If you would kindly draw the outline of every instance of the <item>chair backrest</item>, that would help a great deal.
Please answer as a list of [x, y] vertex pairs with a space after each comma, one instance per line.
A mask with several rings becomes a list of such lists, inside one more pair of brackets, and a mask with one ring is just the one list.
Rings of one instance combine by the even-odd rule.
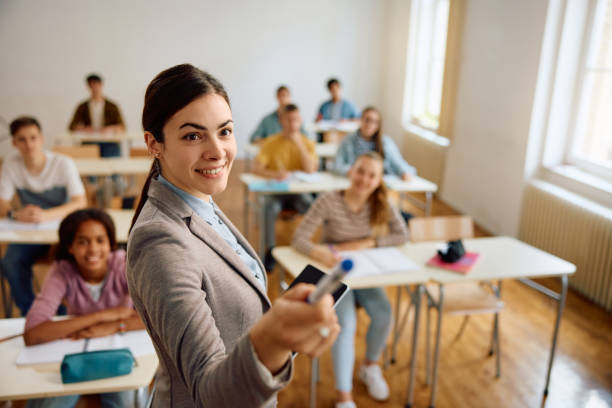
[[53, 147], [53, 151], [62, 154], [66, 155], [72, 158], [100, 158], [100, 147], [97, 145], [85, 145], [81, 146], [57, 146]]
[[431, 241], [443, 241], [470, 238], [474, 236], [473, 222], [471, 217], [467, 216], [439, 216], [437, 217], [424, 217], [410, 218], [409, 223], [410, 237], [412, 242]]
[[146, 147], [131, 147], [129, 151], [129, 157], [150, 157], [151, 155]]

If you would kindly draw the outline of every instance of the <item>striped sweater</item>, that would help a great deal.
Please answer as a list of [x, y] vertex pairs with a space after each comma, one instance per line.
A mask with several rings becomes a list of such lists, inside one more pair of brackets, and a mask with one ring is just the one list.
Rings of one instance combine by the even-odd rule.
[[[370, 206], [368, 202], [357, 212], [352, 211], [347, 205], [343, 197], [343, 193], [338, 191], [321, 194], [309, 209], [294, 235], [292, 243], [293, 247], [308, 256], [315, 245], [312, 241], [312, 237], [319, 226], [323, 225], [323, 233], [322, 242], [334, 244], [373, 237], [373, 231], [370, 222]], [[396, 208], [391, 204], [391, 216], [389, 222], [388, 234], [376, 237], [377, 246], [392, 246], [404, 244], [408, 239], [408, 232], [404, 221]]]

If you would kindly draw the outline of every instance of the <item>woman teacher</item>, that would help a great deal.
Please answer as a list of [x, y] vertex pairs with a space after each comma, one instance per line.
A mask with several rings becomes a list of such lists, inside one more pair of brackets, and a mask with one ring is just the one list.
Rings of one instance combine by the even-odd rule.
[[160, 361], [152, 407], [271, 407], [276, 405], [276, 393], [289, 382], [292, 370], [291, 350], [316, 357], [330, 347], [338, 334], [339, 327], [330, 294], [313, 306], [304, 301], [315, 286], [299, 285], [280, 296], [272, 306], [266, 294], [267, 278], [262, 265], [251, 246], [214, 203], [211, 196], [224, 191], [237, 150], [229, 99], [221, 83], [210, 75], [188, 64], [168, 68], [156, 76], [146, 90], [142, 120], [147, 146], [155, 161], [143, 189], [128, 241], [128, 283], [133, 302], [153, 341]]

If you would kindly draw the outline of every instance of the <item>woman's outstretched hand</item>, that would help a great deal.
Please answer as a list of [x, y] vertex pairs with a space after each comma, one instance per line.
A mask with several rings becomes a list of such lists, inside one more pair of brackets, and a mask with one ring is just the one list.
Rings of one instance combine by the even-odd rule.
[[333, 344], [340, 330], [336, 314], [333, 305], [334, 301], [330, 294], [326, 295], [316, 304], [310, 304], [306, 302], [308, 295], [314, 290], [316, 286], [302, 283], [290, 289], [276, 300], [270, 310], [267, 311], [249, 332], [250, 339], [260, 361], [274, 374], [281, 370], [289, 358], [292, 351], [315, 357], [319, 356]]

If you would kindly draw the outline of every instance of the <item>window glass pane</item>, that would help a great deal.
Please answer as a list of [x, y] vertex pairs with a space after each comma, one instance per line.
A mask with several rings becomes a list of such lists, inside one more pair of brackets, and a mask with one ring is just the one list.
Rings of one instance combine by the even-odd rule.
[[587, 62], [582, 83], [582, 89], [577, 108], [578, 112], [574, 139], [571, 152], [571, 156], [602, 166], [612, 168], [612, 0], [601, 0], [597, 8], [597, 14], [594, 20], [593, 30], [589, 46]]
[[416, 32], [417, 37], [416, 41], [414, 78], [409, 78], [409, 85], [411, 89], [410, 110], [411, 121], [417, 124], [434, 130], [438, 129], [441, 102], [447, 34], [449, 6], [449, 0], [420, 0], [418, 15], [418, 28]]

